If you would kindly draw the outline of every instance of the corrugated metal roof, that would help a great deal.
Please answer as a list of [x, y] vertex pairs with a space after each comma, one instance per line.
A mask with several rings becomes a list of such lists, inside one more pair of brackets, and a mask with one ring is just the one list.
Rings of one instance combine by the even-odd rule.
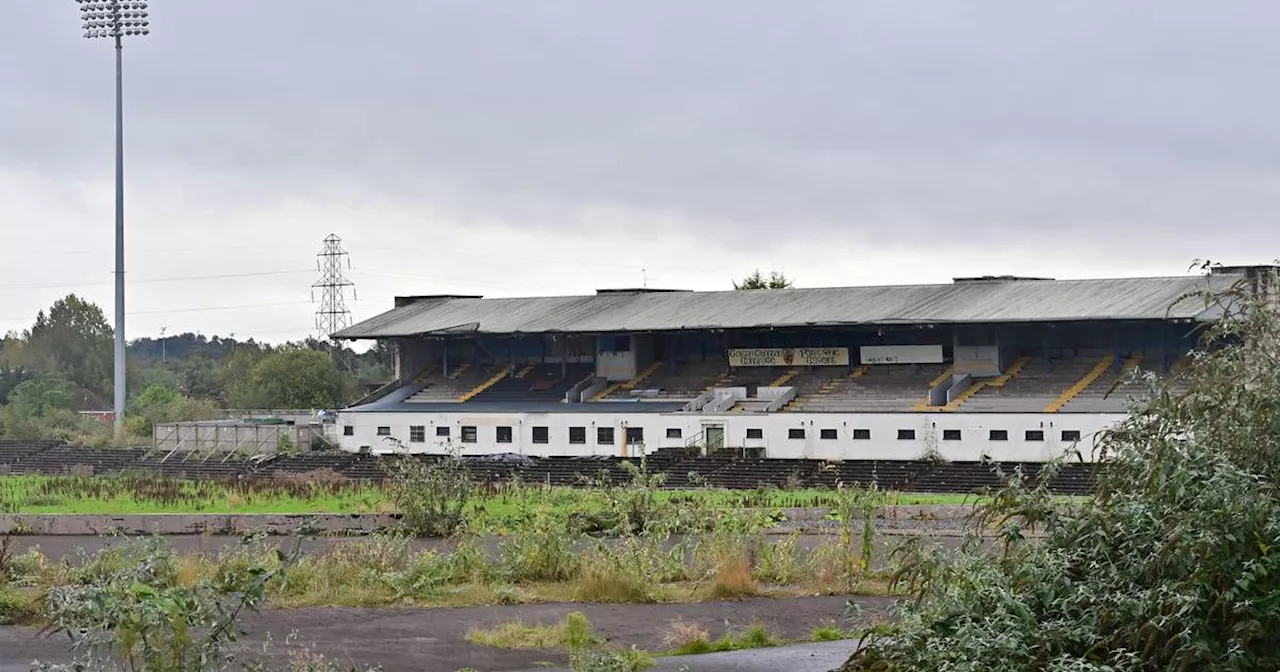
[[590, 296], [479, 299], [471, 298], [430, 299], [397, 308], [338, 332], [334, 337], [348, 339], [475, 333], [596, 333], [819, 326], [937, 323], [990, 323], [1113, 320], [1200, 319], [1205, 311], [1205, 301], [1189, 294], [1223, 290], [1243, 276], [1223, 275], [1081, 280], [964, 281], [951, 284], [804, 289], [655, 293], [607, 293]]

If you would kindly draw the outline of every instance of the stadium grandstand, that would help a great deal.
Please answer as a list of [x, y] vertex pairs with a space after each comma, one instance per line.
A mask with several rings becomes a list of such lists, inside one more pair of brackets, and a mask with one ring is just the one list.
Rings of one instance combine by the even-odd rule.
[[412, 452], [622, 457], [678, 452], [772, 459], [912, 461], [926, 460], [1040, 463], [1074, 450], [1089, 460], [1095, 437], [1151, 392], [1152, 384], [1186, 366], [1201, 325], [1222, 315], [1204, 297], [1242, 283], [1269, 292], [1276, 266], [1223, 267], [1199, 276], [1074, 280], [996, 276], [958, 278], [947, 284], [706, 292], [642, 289], [601, 290], [590, 296], [506, 298], [448, 295], [396, 297], [394, 309], [336, 333], [335, 339], [384, 339], [396, 343], [396, 380], [339, 413], [331, 433], [343, 450], [359, 453]]

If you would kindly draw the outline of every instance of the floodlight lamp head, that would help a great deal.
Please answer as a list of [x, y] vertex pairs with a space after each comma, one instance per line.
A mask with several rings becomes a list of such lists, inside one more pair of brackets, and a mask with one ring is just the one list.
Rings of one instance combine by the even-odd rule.
[[79, 5], [82, 16], [84, 35], [85, 39], [102, 38], [119, 38], [129, 36], [139, 36], [149, 34], [149, 23], [146, 1], [107, 0], [76, 0]]

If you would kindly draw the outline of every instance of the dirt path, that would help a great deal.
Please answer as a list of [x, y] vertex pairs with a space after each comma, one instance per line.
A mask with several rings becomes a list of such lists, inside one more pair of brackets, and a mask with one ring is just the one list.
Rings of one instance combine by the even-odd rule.
[[[386, 672], [453, 671], [468, 667], [485, 672], [529, 669], [545, 662], [563, 664], [564, 656], [554, 651], [521, 651], [485, 648], [467, 643], [464, 638], [469, 628], [490, 626], [515, 619], [530, 624], [556, 623], [574, 609], [586, 613], [597, 633], [614, 643], [652, 650], [662, 650], [664, 631], [677, 617], [700, 624], [714, 636], [759, 622], [786, 639], [804, 639], [813, 628], [834, 623], [843, 627], [866, 625], [887, 615], [890, 598], [853, 598], [859, 608], [857, 614], [848, 614], [844, 596], [778, 600], [760, 599], [683, 604], [635, 605], [596, 605], [560, 604], [417, 609], [314, 608], [270, 611], [250, 619], [246, 624], [259, 642], [266, 631], [278, 643], [295, 630], [303, 642], [313, 644], [316, 650], [336, 659], [367, 665], [380, 664]], [[0, 672], [25, 672], [31, 660], [66, 661], [66, 640], [36, 638], [34, 629], [0, 627]], [[261, 651], [260, 647], [251, 645], [249, 651]], [[274, 647], [283, 653], [283, 643]]]

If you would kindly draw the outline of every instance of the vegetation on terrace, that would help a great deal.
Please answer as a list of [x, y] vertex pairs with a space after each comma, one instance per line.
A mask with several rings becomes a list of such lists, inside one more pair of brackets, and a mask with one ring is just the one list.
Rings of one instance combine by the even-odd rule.
[[[751, 596], [882, 593], [885, 579], [872, 568], [874, 527], [865, 517], [876, 501], [861, 492], [845, 493], [836, 513], [836, 530], [816, 543], [802, 544], [799, 535], [773, 536], [762, 533], [759, 519], [733, 510], [700, 510], [702, 532], [689, 533], [691, 514], [672, 504], [662, 504], [639, 522], [639, 528], [584, 531], [573, 517], [553, 515], [549, 505], [526, 512], [522, 522], [502, 536], [485, 538], [465, 528], [446, 543], [424, 548], [405, 535], [391, 534], [333, 544], [327, 552], [286, 560], [275, 545], [256, 539], [239, 548], [215, 554], [176, 555], [159, 540], [143, 540], [101, 551], [79, 563], [63, 563], [34, 551], [0, 555], [0, 604], [11, 604], [6, 619], [17, 621], [40, 620], [41, 596], [58, 587], [77, 584], [139, 562], [166, 565], [162, 576], [182, 587], [252, 570], [281, 574], [283, 580], [270, 586], [265, 599], [276, 606], [346, 606], [507, 604], [556, 601], [647, 603], [690, 601]], [[609, 504], [616, 510], [627, 506], [625, 499]]]
[[[979, 522], [997, 524], [1003, 543], [995, 557], [972, 538], [950, 559], [915, 547], [904, 548], [895, 584], [913, 597], [904, 602], [897, 622], [851, 657], [844, 670], [874, 672], [933, 670], [1099, 672], [1280, 669], [1280, 366], [1280, 315], [1244, 290], [1210, 298], [1227, 316], [1207, 332], [1204, 349], [1181, 381], [1186, 390], [1175, 395], [1167, 388], [1108, 435], [1096, 497], [1073, 508], [1054, 507], [1043, 489], [1013, 485], [997, 495], [983, 510]], [[1046, 535], [1034, 542], [1027, 538], [1032, 529]]]
[[[385, 484], [336, 478], [329, 474], [280, 475], [271, 478], [182, 480], [145, 472], [90, 476], [54, 476], [22, 475], [0, 476], [0, 513], [100, 514], [111, 515], [142, 513], [396, 513], [399, 509], [388, 498]], [[477, 522], [498, 525], [545, 506], [564, 516], [577, 511], [600, 510], [608, 500], [610, 488], [582, 488], [512, 484], [501, 484], [476, 492], [465, 507]], [[837, 491], [818, 489], [782, 489], [732, 490], [704, 488], [655, 491], [656, 501], [721, 510], [746, 509], [829, 508], [839, 505], [841, 497]], [[964, 504], [985, 499], [969, 495], [883, 492], [877, 494], [883, 506]]]

